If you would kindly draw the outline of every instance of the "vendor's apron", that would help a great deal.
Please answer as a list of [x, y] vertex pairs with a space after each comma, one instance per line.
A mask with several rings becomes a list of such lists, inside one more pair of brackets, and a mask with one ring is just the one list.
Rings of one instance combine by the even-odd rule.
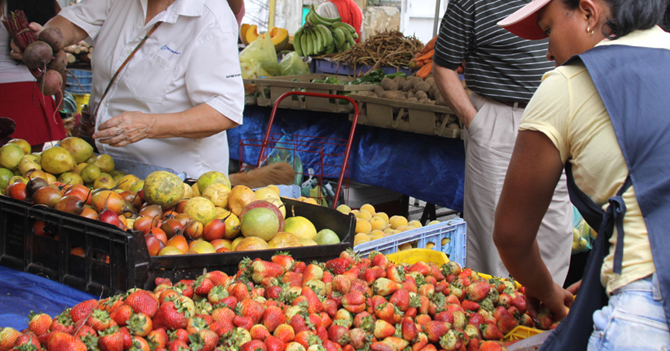
[[[565, 165], [571, 201], [578, 208], [588, 224], [599, 233], [588, 260], [580, 289], [568, 315], [544, 343], [541, 350], [586, 350], [593, 327], [593, 313], [607, 304], [608, 298], [600, 279], [602, 263], [609, 250], [609, 240], [616, 225], [617, 239], [614, 256], [614, 273], [620, 274], [623, 255], [623, 219], [626, 209], [621, 196], [632, 184], [647, 228], [650, 244], [662, 295], [670, 298], [670, 239], [668, 221], [670, 217], [670, 93], [668, 81], [670, 74], [670, 50], [613, 45], [594, 48], [569, 60], [567, 64], [582, 59], [609, 114], [620, 147], [629, 169], [629, 175], [617, 194], [609, 199], [609, 206], [606, 213], [575, 185], [570, 162]], [[670, 299], [663, 298], [666, 322], [670, 322]]]

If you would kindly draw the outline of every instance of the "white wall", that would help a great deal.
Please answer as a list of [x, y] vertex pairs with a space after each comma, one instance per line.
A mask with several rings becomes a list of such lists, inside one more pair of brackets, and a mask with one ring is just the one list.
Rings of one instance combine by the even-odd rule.
[[414, 35], [424, 43], [432, 39], [434, 31], [435, 16], [437, 1], [440, 1], [440, 6], [436, 31], [439, 31], [439, 27], [441, 19], [447, 7], [448, 0], [402, 0], [402, 13], [400, 29], [405, 35]]

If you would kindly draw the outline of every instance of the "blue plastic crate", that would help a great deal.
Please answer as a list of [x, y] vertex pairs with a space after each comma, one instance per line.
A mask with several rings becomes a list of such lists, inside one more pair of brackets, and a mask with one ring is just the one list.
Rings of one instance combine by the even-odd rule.
[[[354, 246], [354, 251], [366, 258], [371, 251], [377, 251], [386, 254], [397, 252], [400, 245], [407, 243], [416, 242], [416, 248], [425, 248], [428, 243], [434, 243], [433, 250], [441, 251], [448, 255], [449, 259], [464, 267], [466, 262], [466, 238], [467, 226], [465, 221], [460, 218], [456, 218], [447, 221], [396, 234], [372, 241]], [[445, 245], [441, 245], [442, 239], [449, 238], [449, 242]]]
[[66, 91], [67, 91], [73, 94], [90, 94], [92, 85], [92, 72], [85, 70], [69, 70], [73, 73], [67, 75], [66, 84]]
[[[358, 76], [363, 75], [371, 70], [372, 66], [358, 66], [354, 73], [354, 68], [346, 64], [340, 63], [335, 62], [321, 59], [312, 60], [313, 73], [337, 74], [341, 75]], [[387, 74], [392, 74], [398, 72], [404, 72], [409, 76], [414, 72], [408, 67], [403, 68], [389, 67], [381, 67], [385, 72]]]

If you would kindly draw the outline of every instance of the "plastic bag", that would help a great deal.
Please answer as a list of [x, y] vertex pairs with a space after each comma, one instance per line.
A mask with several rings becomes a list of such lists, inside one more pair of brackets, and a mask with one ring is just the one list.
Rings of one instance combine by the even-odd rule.
[[279, 73], [280, 76], [295, 75], [305, 75], [310, 73], [309, 66], [303, 61], [302, 57], [295, 52], [290, 52], [289, 54], [285, 55], [281, 61], [278, 65]]
[[277, 142], [274, 149], [270, 152], [268, 156], [261, 164], [261, 166], [271, 164], [277, 162], [284, 162], [293, 166], [295, 173], [294, 185], [302, 185], [303, 170], [303, 166], [300, 158], [295, 149], [294, 144], [291, 143], [291, 135], [282, 130], [284, 134]]
[[582, 217], [578, 210], [574, 207], [573, 212], [572, 220], [573, 224], [573, 235], [572, 254], [584, 252], [590, 250], [592, 247], [592, 240], [595, 238], [592, 235], [593, 230], [586, 222]]
[[244, 67], [244, 63], [249, 63], [255, 66], [255, 62], [257, 63], [267, 72], [268, 76], [275, 76], [278, 72], [278, 63], [275, 48], [269, 35], [265, 35], [266, 38], [260, 37], [248, 45], [239, 55], [240, 64]]
[[267, 77], [268, 73], [262, 68], [261, 64], [254, 59], [249, 60], [251, 61], [245, 62], [240, 61], [242, 78], [245, 79]]

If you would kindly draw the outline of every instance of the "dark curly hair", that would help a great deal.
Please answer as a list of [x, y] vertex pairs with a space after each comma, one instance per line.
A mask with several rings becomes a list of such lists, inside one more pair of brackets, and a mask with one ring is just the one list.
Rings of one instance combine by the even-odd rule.
[[55, 0], [6, 0], [8, 13], [15, 10], [22, 10], [30, 22], [35, 22], [43, 25], [50, 19], [56, 15]]
[[[609, 4], [612, 16], [605, 24], [611, 29], [612, 34], [608, 36], [612, 40], [626, 35], [635, 30], [644, 30], [649, 29], [658, 24], [668, 23], [668, 15], [666, 11], [668, 4], [668, 0], [602, 0]], [[561, 0], [571, 9], [575, 9], [579, 7], [580, 0]]]

